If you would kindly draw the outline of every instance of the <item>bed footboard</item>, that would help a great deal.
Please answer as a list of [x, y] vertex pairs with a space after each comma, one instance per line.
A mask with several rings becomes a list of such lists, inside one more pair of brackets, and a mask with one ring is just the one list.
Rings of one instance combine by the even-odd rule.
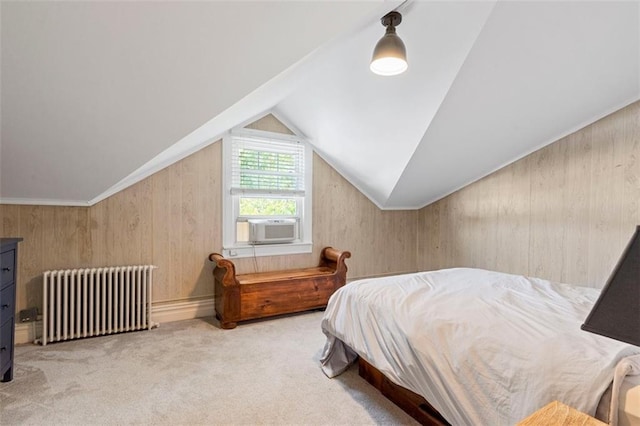
[[389, 380], [378, 370], [361, 357], [358, 358], [359, 375], [382, 393], [387, 398], [416, 420], [422, 425], [435, 426], [450, 426], [450, 424], [442, 417], [438, 411], [434, 408], [421, 396], [403, 387], [397, 385]]

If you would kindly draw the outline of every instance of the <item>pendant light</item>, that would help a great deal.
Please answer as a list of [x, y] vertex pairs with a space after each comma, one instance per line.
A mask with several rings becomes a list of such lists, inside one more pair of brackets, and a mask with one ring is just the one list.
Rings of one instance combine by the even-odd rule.
[[379, 40], [375, 47], [370, 66], [370, 70], [378, 75], [391, 76], [400, 74], [408, 68], [406, 57], [406, 49], [404, 43], [396, 33], [395, 27], [401, 23], [402, 19], [402, 15], [396, 11], [392, 11], [383, 17], [381, 20], [382, 25], [386, 27], [385, 35]]

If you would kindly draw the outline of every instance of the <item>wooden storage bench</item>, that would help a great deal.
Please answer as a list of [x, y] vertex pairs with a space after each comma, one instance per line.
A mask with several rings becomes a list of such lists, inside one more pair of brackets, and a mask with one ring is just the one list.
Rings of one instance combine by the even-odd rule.
[[327, 246], [322, 251], [318, 267], [236, 275], [234, 262], [217, 253], [212, 253], [208, 258], [216, 264], [213, 272], [215, 287], [215, 305], [216, 315], [224, 329], [236, 328], [237, 322], [283, 314], [298, 312], [326, 307], [329, 298], [333, 292], [345, 284], [347, 270], [345, 259], [351, 256], [350, 252], [337, 250]]

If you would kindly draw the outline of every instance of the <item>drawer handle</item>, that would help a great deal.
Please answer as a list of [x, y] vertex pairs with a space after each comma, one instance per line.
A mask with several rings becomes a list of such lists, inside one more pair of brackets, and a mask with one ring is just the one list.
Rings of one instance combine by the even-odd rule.
[[7, 348], [5, 347], [1, 347], [0, 350], [0, 352], [3, 352], [7, 350]]
[[9, 305], [7, 304], [2, 304], [1, 308], [4, 309], [10, 308], [9, 307]]
[[2, 270], [4, 272], [9, 272], [11, 269], [8, 267], [3, 267]]

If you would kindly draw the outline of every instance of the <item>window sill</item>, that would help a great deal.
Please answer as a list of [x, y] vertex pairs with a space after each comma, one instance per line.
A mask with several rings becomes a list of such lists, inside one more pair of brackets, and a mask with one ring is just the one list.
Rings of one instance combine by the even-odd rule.
[[277, 244], [233, 247], [227, 248], [223, 248], [222, 255], [227, 258], [239, 258], [269, 256], [274, 256], [311, 253], [314, 245], [310, 242], [304, 242], [302, 243], [291, 243]]

